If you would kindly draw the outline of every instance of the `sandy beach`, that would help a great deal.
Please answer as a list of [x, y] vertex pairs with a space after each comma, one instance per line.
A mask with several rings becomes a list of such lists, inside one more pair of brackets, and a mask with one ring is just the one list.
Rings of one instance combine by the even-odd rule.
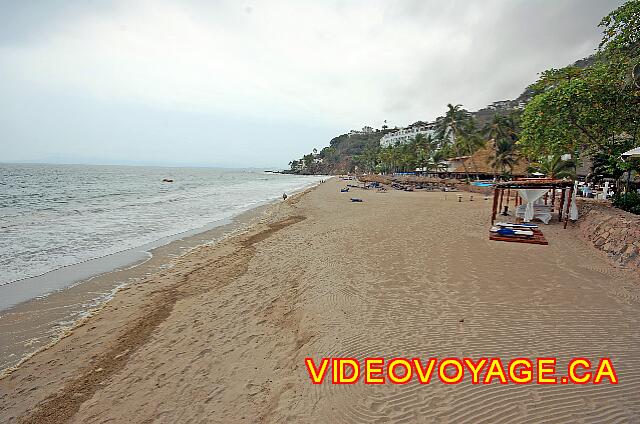
[[[0, 422], [17, 423], [192, 422], [243, 423], [317, 422], [374, 423], [399, 422], [637, 422], [640, 411], [640, 279], [636, 273], [612, 266], [604, 255], [588, 246], [571, 225], [565, 230], [556, 222], [542, 228], [550, 244], [542, 246], [488, 241], [491, 201], [465, 192], [461, 203], [456, 193], [359, 190], [339, 193], [345, 182], [336, 178], [267, 209], [261, 221], [242, 234], [194, 250], [174, 260], [175, 265], [117, 293], [113, 300], [56, 344], [37, 354], [0, 380]], [[611, 358], [620, 381], [617, 385], [458, 384], [356, 385], [311, 384], [304, 358], [343, 357], [365, 358], [498, 357], [505, 359], [547, 356], [566, 362], [570, 357]], [[354, 195], [365, 200], [361, 204], [348, 201]]]
[[[147, 250], [140, 248], [97, 259], [112, 271], [101, 273], [86, 279], [81, 278], [84, 272], [92, 273], [95, 268], [90, 261], [75, 266], [67, 267], [31, 279], [26, 283], [13, 284], [3, 287], [21, 295], [23, 291], [28, 296], [31, 287], [37, 288], [37, 283], [54, 279], [65, 283], [76, 282], [65, 289], [57, 291], [22, 302], [8, 309], [0, 309], [0, 371], [13, 367], [25, 357], [59, 339], [74, 322], [86, 316], [93, 309], [91, 305], [98, 306], [110, 298], [119, 287], [135, 284], [149, 276], [170, 267], [173, 259], [196, 247], [206, 244], [214, 243], [243, 231], [260, 220], [268, 204], [247, 211], [231, 219], [215, 223], [219, 225], [211, 229], [193, 234], [183, 234], [178, 238], [166, 244], [160, 244], [155, 248]], [[144, 259], [122, 267], [112, 256], [128, 258], [127, 261], [134, 261], [141, 255]], [[11, 298], [7, 290], [0, 293], [0, 299], [7, 300]]]

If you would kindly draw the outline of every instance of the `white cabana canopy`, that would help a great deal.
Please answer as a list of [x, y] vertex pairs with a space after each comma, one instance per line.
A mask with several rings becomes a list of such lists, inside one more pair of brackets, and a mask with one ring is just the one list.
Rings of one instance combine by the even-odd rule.
[[[507, 190], [507, 206], [508, 204], [510, 191], [514, 191], [523, 202], [520, 206], [516, 200], [516, 215], [523, 218], [523, 222], [528, 222], [535, 217], [540, 219], [547, 224], [551, 218], [556, 191], [560, 190], [561, 197], [558, 212], [558, 218], [561, 222], [564, 214], [565, 219], [565, 229], [569, 218], [575, 221], [578, 217], [578, 210], [576, 202], [576, 182], [564, 180], [557, 180], [538, 178], [532, 178], [530, 179], [514, 180], [495, 184], [494, 193], [494, 198], [492, 214], [492, 223], [494, 222], [498, 211], [502, 209], [502, 201], [505, 190]], [[546, 199], [544, 204], [537, 204], [540, 199], [551, 191], [552, 199], [552, 205], [548, 205]]]
[[640, 147], [636, 147], [636, 148], [630, 150], [622, 154], [623, 157], [626, 158], [640, 158]]

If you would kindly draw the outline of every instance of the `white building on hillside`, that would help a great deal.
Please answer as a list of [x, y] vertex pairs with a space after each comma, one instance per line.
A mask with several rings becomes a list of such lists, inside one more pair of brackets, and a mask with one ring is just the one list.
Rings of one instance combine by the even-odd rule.
[[435, 138], [435, 133], [436, 123], [432, 122], [422, 126], [410, 127], [399, 129], [398, 131], [386, 134], [381, 138], [380, 143], [381, 147], [393, 146], [397, 144], [404, 144], [414, 139], [416, 135], [423, 134], [426, 136], [430, 135]]
[[361, 131], [355, 130], [351, 130], [348, 135], [349, 135], [350, 138], [353, 135], [357, 135], [370, 134], [376, 131], [375, 130], [373, 127], [369, 126], [364, 126]]
[[512, 101], [508, 100], [503, 100], [501, 101], [497, 101], [488, 106], [488, 109], [492, 110], [503, 109], [510, 107]]

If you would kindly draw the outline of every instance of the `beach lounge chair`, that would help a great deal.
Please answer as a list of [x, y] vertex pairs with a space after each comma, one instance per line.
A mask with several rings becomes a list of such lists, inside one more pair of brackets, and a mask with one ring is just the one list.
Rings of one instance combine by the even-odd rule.
[[350, 198], [351, 202], [363, 202], [363, 200], [359, 198], [351, 198], [351, 200]]
[[548, 245], [548, 242], [539, 228], [532, 227], [525, 227], [515, 228], [512, 226], [499, 226], [497, 225], [490, 228], [489, 233], [489, 239], [495, 241], [526, 243], [542, 245]]
[[517, 229], [506, 227], [501, 228], [497, 227], [492, 227], [489, 231], [494, 232], [502, 236], [533, 236], [533, 231], [529, 230], [521, 229]]
[[[533, 219], [538, 219], [547, 225], [550, 221], [552, 216], [551, 213], [551, 206], [547, 205], [534, 205], [534, 214]], [[516, 216], [523, 219], [525, 218], [526, 205], [519, 205], [516, 209]]]
[[534, 224], [526, 223], [519, 223], [521, 224], [506, 222], [498, 222], [494, 224], [496, 225], [494, 226], [499, 227], [514, 228], [525, 229], [538, 228], [538, 225]]

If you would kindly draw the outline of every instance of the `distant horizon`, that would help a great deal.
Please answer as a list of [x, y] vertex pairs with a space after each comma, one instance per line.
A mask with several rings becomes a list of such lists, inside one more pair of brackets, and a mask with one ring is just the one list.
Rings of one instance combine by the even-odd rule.
[[179, 168], [209, 168], [235, 170], [276, 170], [280, 171], [286, 169], [281, 167], [257, 166], [227, 166], [211, 164], [189, 164], [185, 163], [181, 164], [177, 163], [167, 163], [119, 162], [104, 162], [100, 163], [96, 162], [58, 162], [36, 161], [0, 161], [0, 166], [5, 165], [49, 165], [72, 166], [112, 166], [135, 167]]

